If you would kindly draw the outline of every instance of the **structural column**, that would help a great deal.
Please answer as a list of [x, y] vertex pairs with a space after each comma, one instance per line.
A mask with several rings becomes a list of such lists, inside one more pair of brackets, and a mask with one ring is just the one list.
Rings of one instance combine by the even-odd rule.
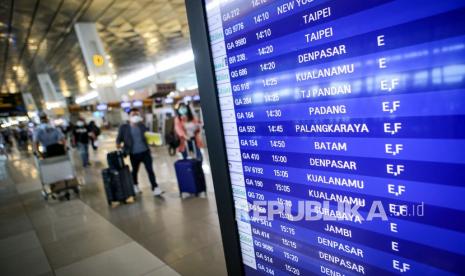
[[98, 98], [100, 102], [105, 103], [113, 101], [120, 101], [115, 89], [114, 82], [116, 77], [108, 59], [101, 40], [98, 34], [95, 23], [76, 23], [74, 26], [79, 42], [86, 66], [89, 73], [88, 79], [91, 83], [91, 87], [98, 91]]
[[44, 97], [45, 105], [45, 109], [50, 111], [54, 110], [58, 111], [59, 115], [64, 115], [66, 112], [65, 108], [66, 104], [63, 95], [57, 92], [53, 83], [48, 73], [42, 73], [37, 75], [38, 80], [42, 93]]

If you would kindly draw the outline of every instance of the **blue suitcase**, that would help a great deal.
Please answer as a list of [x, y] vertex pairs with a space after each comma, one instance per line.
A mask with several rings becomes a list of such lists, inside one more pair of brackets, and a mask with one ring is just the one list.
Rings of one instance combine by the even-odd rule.
[[180, 197], [184, 191], [186, 193], [195, 194], [197, 197], [199, 193], [206, 191], [206, 186], [204, 173], [202, 167], [202, 162], [196, 159], [183, 159], [175, 162], [174, 164], [179, 187]]

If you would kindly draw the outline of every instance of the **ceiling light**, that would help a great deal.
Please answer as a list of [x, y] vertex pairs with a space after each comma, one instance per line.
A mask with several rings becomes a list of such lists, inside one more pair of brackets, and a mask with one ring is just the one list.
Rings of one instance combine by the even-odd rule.
[[131, 84], [146, 78], [155, 75], [156, 73], [155, 69], [153, 65], [149, 65], [141, 69], [135, 71], [127, 75], [120, 78], [115, 81], [115, 87], [120, 88]]
[[194, 55], [191, 48], [189, 49], [162, 60], [158, 62], [154, 65], [149, 65], [141, 69], [135, 71], [131, 73], [116, 80], [115, 83], [116, 88], [119, 88], [127, 86], [136, 82], [155, 75], [155, 74], [163, 72], [174, 68], [188, 63], [194, 60]]
[[99, 96], [98, 92], [94, 90], [95, 91], [90, 91], [90, 92], [81, 96], [76, 97], [75, 103], [78, 104], [80, 104], [93, 99], [97, 98]]
[[54, 102], [47, 102], [45, 103], [46, 107], [46, 109], [50, 110], [56, 108], [62, 107], [65, 104], [61, 101], [58, 101]]
[[184, 51], [165, 59], [158, 62], [155, 66], [157, 73], [159, 73], [179, 66], [190, 62], [194, 60], [194, 55], [191, 49], [190, 50]]
[[70, 97], [71, 96], [71, 92], [66, 90], [62, 91], [63, 96], [66, 97]]
[[107, 86], [112, 85], [115, 78], [116, 78], [115, 75], [100, 75], [98, 76], [88, 76], [88, 80], [90, 81], [90, 86], [94, 89], [95, 89], [99, 86]]
[[57, 126], [62, 125], [64, 122], [65, 121], [61, 118], [57, 118], [59, 119], [54, 119], [53, 122], [54, 125]]
[[109, 85], [113, 83], [113, 75], [100, 75], [95, 78], [95, 83], [98, 85]]

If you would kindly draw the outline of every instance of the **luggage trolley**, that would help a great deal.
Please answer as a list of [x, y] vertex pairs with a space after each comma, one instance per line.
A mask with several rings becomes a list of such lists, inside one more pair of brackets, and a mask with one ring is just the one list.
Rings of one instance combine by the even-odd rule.
[[65, 192], [65, 198], [69, 201], [71, 194], [70, 196], [69, 190], [73, 190], [76, 195], [79, 195], [79, 188], [75, 170], [69, 152], [64, 155], [56, 156], [55, 157], [43, 158], [35, 157], [36, 165], [38, 169], [42, 186], [42, 195], [46, 201], [49, 197], [56, 199], [61, 192]]

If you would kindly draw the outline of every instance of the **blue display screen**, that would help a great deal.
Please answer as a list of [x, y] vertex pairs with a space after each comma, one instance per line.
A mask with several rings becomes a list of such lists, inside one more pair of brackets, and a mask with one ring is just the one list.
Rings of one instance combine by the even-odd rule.
[[292, 0], [282, 1], [260, 0], [207, 0], [205, 4], [209, 35], [232, 187], [245, 275], [465, 275], [465, 195], [465, 1], [323, 0]]

